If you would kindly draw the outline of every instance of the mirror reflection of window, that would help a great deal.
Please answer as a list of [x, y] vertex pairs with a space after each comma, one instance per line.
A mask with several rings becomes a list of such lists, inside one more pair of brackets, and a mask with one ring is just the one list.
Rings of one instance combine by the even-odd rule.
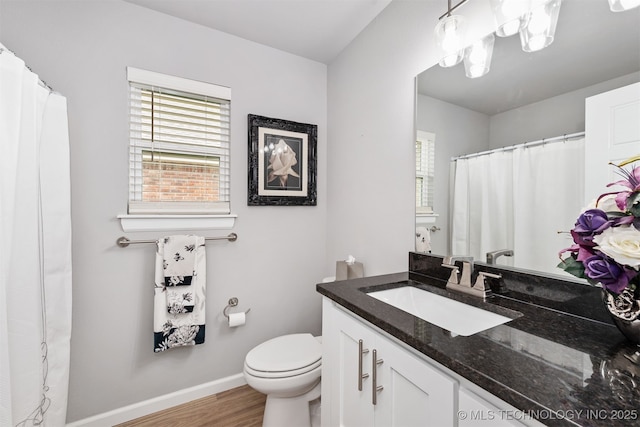
[[430, 132], [417, 131], [416, 144], [416, 213], [433, 213], [434, 180], [435, 148], [435, 134]]

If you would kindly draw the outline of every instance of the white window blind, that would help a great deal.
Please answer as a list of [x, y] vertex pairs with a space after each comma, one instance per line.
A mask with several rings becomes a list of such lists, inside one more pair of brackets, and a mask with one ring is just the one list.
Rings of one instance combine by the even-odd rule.
[[433, 209], [435, 150], [435, 134], [419, 131], [416, 142], [416, 203], [417, 213], [432, 213]]
[[222, 214], [230, 212], [229, 154], [230, 148], [230, 89], [219, 86], [131, 68], [127, 68], [130, 85], [130, 147], [129, 214]]

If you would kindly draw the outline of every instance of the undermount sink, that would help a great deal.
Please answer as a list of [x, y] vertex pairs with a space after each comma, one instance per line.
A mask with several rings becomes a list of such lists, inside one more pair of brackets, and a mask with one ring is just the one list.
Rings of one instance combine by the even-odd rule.
[[366, 293], [370, 296], [449, 331], [454, 335], [469, 336], [513, 320], [512, 318], [488, 311], [411, 286], [402, 286], [402, 287]]

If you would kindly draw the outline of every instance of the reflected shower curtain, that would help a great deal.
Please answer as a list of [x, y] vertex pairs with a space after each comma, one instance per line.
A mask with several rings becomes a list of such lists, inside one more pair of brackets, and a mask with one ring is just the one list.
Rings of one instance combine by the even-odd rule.
[[471, 255], [478, 260], [485, 261], [487, 252], [502, 249], [513, 249], [515, 255], [511, 258], [501, 258], [498, 263], [563, 275], [562, 271], [555, 266], [559, 263], [558, 252], [572, 244], [571, 236], [557, 231], [568, 231], [573, 228], [576, 218], [584, 207], [583, 195], [584, 169], [584, 138], [551, 143], [532, 146], [520, 146], [508, 151], [496, 151], [475, 157], [458, 159], [453, 163], [452, 240], [452, 252], [457, 255]]
[[511, 155], [507, 152], [496, 152], [489, 155], [460, 159], [456, 163], [456, 169], [454, 185], [452, 233], [453, 255], [471, 255], [477, 260], [484, 261], [486, 252], [497, 249], [513, 247], [513, 217], [512, 200], [507, 196], [513, 194], [513, 168]]
[[68, 386], [71, 321], [71, 246], [69, 152], [66, 99], [42, 87], [37, 76], [26, 68], [24, 62], [0, 46], [0, 426], [65, 426]]
[[584, 138], [540, 145], [528, 148], [520, 148], [513, 151], [514, 163], [518, 169], [514, 177], [514, 184], [516, 191], [514, 197], [514, 249], [519, 266], [538, 271], [543, 271], [566, 276], [564, 271], [556, 267], [559, 262], [558, 252], [574, 243], [568, 233], [558, 233], [558, 231], [567, 232], [572, 229], [578, 216], [585, 207], [584, 194]]

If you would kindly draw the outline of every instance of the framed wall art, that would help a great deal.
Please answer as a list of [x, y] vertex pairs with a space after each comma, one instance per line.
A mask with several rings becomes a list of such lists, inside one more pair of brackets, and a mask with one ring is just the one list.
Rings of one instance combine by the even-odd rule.
[[317, 188], [316, 184], [317, 166], [317, 125], [307, 124], [255, 115], [248, 115], [248, 206], [281, 205], [285, 206], [300, 205], [315, 206], [317, 202]]

